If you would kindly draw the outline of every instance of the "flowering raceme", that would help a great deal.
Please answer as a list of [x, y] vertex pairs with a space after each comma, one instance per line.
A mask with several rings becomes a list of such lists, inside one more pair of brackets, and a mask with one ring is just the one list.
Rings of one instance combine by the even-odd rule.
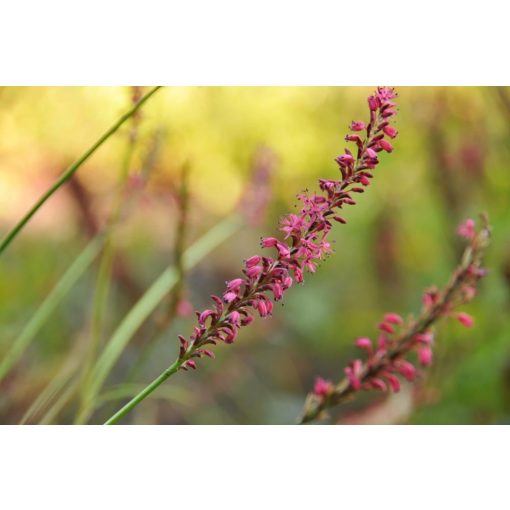
[[457, 233], [469, 241], [462, 258], [449, 283], [444, 289], [431, 288], [424, 293], [422, 311], [417, 319], [411, 318], [405, 322], [400, 315], [393, 313], [386, 314], [378, 326], [379, 334], [375, 344], [367, 337], [358, 338], [354, 344], [366, 353], [366, 360], [355, 359], [344, 370], [345, 378], [336, 385], [322, 378], [317, 378], [313, 392], [308, 395], [301, 421], [305, 423], [320, 417], [325, 410], [345, 401], [361, 390], [377, 390], [399, 392], [401, 383], [399, 377], [413, 382], [419, 373], [410, 358], [413, 352], [418, 363], [423, 366], [432, 364], [434, 335], [431, 326], [443, 317], [455, 318], [466, 327], [471, 327], [474, 323], [473, 317], [464, 312], [457, 312], [456, 308], [472, 300], [475, 296], [477, 281], [487, 273], [481, 266], [483, 252], [488, 244], [490, 232], [486, 218], [482, 217], [483, 224], [480, 230], [476, 232], [474, 220], [469, 219], [459, 226]]
[[[341, 180], [319, 179], [320, 193], [297, 195], [303, 206], [298, 214], [289, 214], [280, 221], [280, 230], [283, 234], [282, 238], [270, 237], [262, 238], [261, 248], [274, 250], [276, 256], [254, 255], [244, 262], [243, 276], [229, 281], [222, 296], [211, 296], [214, 303], [213, 307], [197, 313], [198, 321], [190, 338], [180, 337], [179, 367], [185, 370], [196, 367], [195, 359], [204, 356], [215, 357], [209, 347], [219, 341], [229, 344], [234, 342], [241, 327], [251, 324], [256, 313], [263, 318], [272, 314], [273, 301], [279, 301], [294, 282], [303, 283], [305, 271], [315, 272], [318, 262], [331, 252], [328, 236], [334, 222], [347, 223], [338, 213], [344, 206], [356, 204], [353, 194], [364, 192], [373, 176], [372, 171], [379, 164], [378, 153], [382, 151], [390, 153], [393, 149], [389, 139], [397, 137], [397, 131], [390, 123], [396, 112], [393, 100], [396, 96], [393, 88], [379, 87], [368, 99], [370, 118], [367, 124], [361, 121], [353, 121], [350, 127], [352, 134], [346, 135], [345, 140], [356, 145], [356, 155], [348, 149], [334, 160], [339, 164]], [[359, 134], [365, 130], [364, 138]]]

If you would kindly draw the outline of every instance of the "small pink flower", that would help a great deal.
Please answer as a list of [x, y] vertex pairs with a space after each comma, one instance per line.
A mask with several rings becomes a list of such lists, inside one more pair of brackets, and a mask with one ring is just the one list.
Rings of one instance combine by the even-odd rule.
[[380, 103], [377, 97], [375, 96], [369, 96], [368, 99], [368, 105], [370, 110], [373, 111], [377, 110], [377, 109], [380, 105]]
[[240, 313], [236, 311], [234, 311], [229, 314], [228, 318], [231, 323], [236, 326], [239, 326], [241, 317]]
[[366, 127], [364, 122], [360, 121], [353, 121], [351, 124], [350, 129], [353, 131], [357, 132], [362, 131]]
[[371, 158], [377, 158], [377, 153], [371, 148], [367, 148], [366, 150], [366, 154]]
[[476, 232], [475, 231], [475, 224], [474, 220], [469, 218], [465, 220], [462, 224], [460, 224], [457, 230], [457, 234], [460, 236], [467, 238], [468, 240], [472, 240], [475, 236]]
[[414, 336], [414, 339], [418, 342], [426, 345], [430, 345], [433, 341], [433, 334], [431, 333], [419, 333]]
[[229, 291], [229, 292], [224, 293], [223, 298], [223, 299], [225, 302], [226, 303], [230, 303], [233, 301], [237, 298], [237, 294], [234, 292]]
[[328, 395], [331, 391], [333, 386], [331, 382], [320, 377], [317, 377], [314, 386], [313, 393], [318, 396], [324, 397]]
[[431, 364], [433, 355], [432, 350], [430, 347], [425, 347], [418, 349], [418, 359], [420, 364], [424, 366], [427, 366]]
[[263, 269], [261, 266], [252, 266], [246, 270], [246, 275], [250, 278], [256, 278], [262, 273]]
[[395, 128], [389, 125], [388, 125], [383, 128], [383, 132], [388, 136], [393, 139], [394, 138], [397, 136], [398, 132]]
[[255, 266], [260, 263], [261, 257], [257, 255], [254, 255], [246, 260], [245, 263], [247, 268], [249, 268]]
[[372, 388], [381, 390], [382, 391], [386, 391], [387, 389], [387, 387], [385, 383], [382, 379], [378, 378], [375, 378], [371, 380], [369, 384]]
[[355, 341], [355, 345], [360, 348], [369, 350], [370, 352], [372, 349], [372, 343], [370, 339], [366, 337], [360, 337]]
[[393, 374], [389, 373], [385, 373], [384, 376], [385, 377], [393, 392], [397, 393], [400, 391], [401, 385], [399, 380], [398, 377]]
[[389, 141], [382, 139], [379, 142], [379, 146], [384, 150], [389, 153], [390, 153], [393, 151], [393, 147]]
[[388, 323], [387, 322], [383, 322], [379, 324], [378, 327], [380, 330], [390, 334], [393, 334], [395, 331], [393, 327]]
[[347, 166], [353, 163], [354, 159], [351, 155], [347, 154], [344, 154], [339, 156], [334, 160], [341, 166]]
[[405, 360], [399, 360], [395, 365], [395, 366], [399, 373], [403, 375], [408, 381], [412, 381], [415, 379], [416, 375], [416, 369], [413, 364]]
[[238, 278], [236, 279], [234, 279], [227, 282], [227, 290], [230, 291], [237, 292], [240, 288], [244, 282], [242, 279]]
[[261, 242], [261, 246], [264, 248], [267, 248], [276, 246], [278, 243], [278, 239], [277, 239], [273, 237], [265, 237], [267, 238], [262, 238]]
[[369, 178], [363, 175], [361, 176], [360, 176], [359, 180], [364, 186], [368, 186], [370, 183], [370, 182]]
[[457, 315], [457, 318], [460, 323], [466, 327], [472, 327], [474, 323], [474, 319], [468, 314], [463, 312], [459, 312]]
[[403, 320], [401, 316], [395, 313], [389, 313], [384, 316], [384, 321], [393, 324], [402, 324], [403, 322]]

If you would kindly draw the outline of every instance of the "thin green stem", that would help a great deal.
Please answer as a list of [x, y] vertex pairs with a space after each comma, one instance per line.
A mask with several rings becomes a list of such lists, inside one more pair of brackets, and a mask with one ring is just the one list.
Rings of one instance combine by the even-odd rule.
[[18, 234], [38, 210], [65, 182], [69, 180], [72, 176], [91, 155], [106, 141], [156, 92], [162, 87], [157, 86], [153, 88], [144, 96], [109, 129], [74, 163], [69, 167], [41, 197], [19, 222], [6, 235], [0, 244], [0, 255], [4, 252]]
[[[178, 274], [174, 267], [169, 267], [157, 278], [140, 299], [126, 315], [116, 329], [96, 362], [91, 380], [91, 384], [88, 388], [88, 395], [86, 408], [81, 412], [80, 421], [85, 422], [94, 408], [94, 402], [111, 371], [132, 337], [144, 322], [161, 302], [178, 281]], [[235, 214], [220, 222], [188, 248], [183, 255], [183, 268], [188, 271], [193, 267], [214, 249], [227, 239], [242, 226], [243, 220], [239, 215]]]
[[106, 425], [110, 425], [115, 424], [127, 414], [172, 375], [177, 372], [182, 362], [183, 361], [178, 359], [170, 366], [133, 398], [124, 406], [104, 423]]

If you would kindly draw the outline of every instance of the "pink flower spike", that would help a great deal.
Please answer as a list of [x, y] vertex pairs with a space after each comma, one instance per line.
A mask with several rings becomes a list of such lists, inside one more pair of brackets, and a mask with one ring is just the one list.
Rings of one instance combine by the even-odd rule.
[[314, 386], [313, 393], [318, 396], [324, 397], [326, 396], [331, 392], [332, 388], [332, 383], [320, 377], [317, 377]]
[[393, 324], [402, 324], [403, 320], [401, 316], [395, 313], [387, 313], [389, 314], [385, 314], [384, 319], [385, 322]]
[[424, 366], [428, 366], [432, 363], [432, 359], [433, 355], [432, 350], [430, 347], [423, 347], [418, 350], [418, 359], [420, 364]]
[[463, 312], [459, 312], [457, 315], [457, 318], [460, 323], [466, 327], [472, 327], [474, 323], [474, 319], [468, 314]]
[[357, 132], [362, 131], [366, 127], [364, 122], [360, 121], [353, 121], [351, 124], [350, 129], [353, 131]]
[[476, 234], [475, 229], [475, 223], [473, 219], [468, 218], [461, 224], [459, 226], [457, 230], [457, 234], [460, 236], [464, 237], [469, 240], [471, 240], [474, 238]]

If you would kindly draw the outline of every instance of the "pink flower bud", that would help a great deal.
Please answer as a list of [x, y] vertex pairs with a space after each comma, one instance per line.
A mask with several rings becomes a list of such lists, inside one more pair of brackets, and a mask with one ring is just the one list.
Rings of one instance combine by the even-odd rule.
[[249, 268], [246, 271], [247, 276], [251, 279], [257, 278], [262, 272], [263, 268], [260, 266], [253, 266]]
[[382, 379], [378, 378], [374, 378], [369, 383], [372, 388], [381, 390], [382, 391], [386, 391], [387, 389], [387, 387], [385, 383]]
[[354, 159], [351, 155], [347, 154], [344, 154], [339, 156], [334, 160], [341, 166], [347, 166], [353, 163]]
[[240, 322], [240, 317], [241, 319], [240, 313], [236, 311], [232, 311], [228, 316], [228, 320], [233, 324], [237, 326], [239, 326]]
[[401, 316], [395, 313], [389, 313], [384, 315], [384, 321], [393, 324], [402, 324], [403, 320]]
[[273, 247], [277, 245], [279, 240], [273, 237], [268, 237], [266, 238], [262, 238], [261, 243], [262, 247], [264, 248]]
[[387, 322], [383, 322], [379, 324], [378, 327], [380, 330], [390, 334], [396, 333], [393, 327], [388, 323]]
[[237, 298], [237, 294], [233, 292], [227, 292], [223, 294], [223, 299], [226, 303], [230, 303], [233, 301]]
[[242, 279], [238, 278], [227, 282], [227, 289], [230, 291], [237, 292], [244, 282]]
[[215, 316], [216, 314], [213, 310], [207, 309], [199, 314], [198, 319], [199, 324], [203, 325], [206, 323], [205, 322], [209, 316]]
[[368, 186], [370, 183], [370, 182], [369, 178], [364, 175], [363, 175], [361, 176], [360, 176], [359, 180], [364, 186]]
[[383, 139], [379, 141], [379, 146], [384, 150], [389, 153], [390, 153], [393, 151], [393, 147], [389, 141]]
[[369, 96], [368, 99], [368, 105], [370, 110], [373, 111], [377, 110], [377, 109], [380, 105], [380, 103], [377, 97], [375, 96]]
[[195, 370], [197, 367], [195, 361], [191, 360], [188, 360], [182, 365], [187, 368], [191, 368]]
[[474, 323], [474, 319], [468, 314], [463, 312], [459, 312], [457, 315], [457, 318], [460, 323], [466, 327], [472, 327]]
[[371, 158], [373, 159], [377, 158], [377, 153], [371, 148], [367, 148], [366, 150], [366, 154]]
[[246, 260], [245, 263], [247, 268], [252, 267], [256, 265], [260, 262], [261, 258], [260, 256], [256, 255], [254, 255]]
[[394, 138], [397, 136], [398, 132], [395, 128], [389, 125], [387, 125], [383, 128], [383, 132], [388, 136], [393, 139]]
[[318, 396], [324, 397], [328, 395], [331, 391], [333, 386], [331, 382], [324, 379], [320, 377], [317, 377], [317, 378], [314, 385], [313, 393]]
[[433, 341], [433, 334], [431, 333], [419, 333], [414, 336], [414, 339], [418, 342], [426, 345], [430, 345]]
[[366, 337], [360, 337], [355, 341], [355, 345], [360, 348], [369, 350], [370, 352], [372, 349], [372, 343], [370, 339]]
[[364, 122], [360, 121], [353, 121], [351, 124], [350, 129], [353, 131], [357, 132], [362, 131], [366, 127]]
[[427, 366], [431, 364], [433, 355], [432, 350], [430, 347], [425, 347], [418, 349], [418, 359], [420, 364], [424, 366]]
[[414, 381], [414, 380], [416, 376], [416, 368], [409, 362], [405, 360], [400, 360], [395, 365], [398, 371], [409, 381]]
[[457, 232], [458, 235], [467, 238], [468, 240], [472, 240], [475, 236], [476, 235], [475, 228], [475, 221], [470, 218], [466, 220], [458, 227]]
[[399, 379], [393, 374], [389, 373], [385, 373], [384, 375], [393, 392], [397, 393], [400, 391], [401, 385]]

